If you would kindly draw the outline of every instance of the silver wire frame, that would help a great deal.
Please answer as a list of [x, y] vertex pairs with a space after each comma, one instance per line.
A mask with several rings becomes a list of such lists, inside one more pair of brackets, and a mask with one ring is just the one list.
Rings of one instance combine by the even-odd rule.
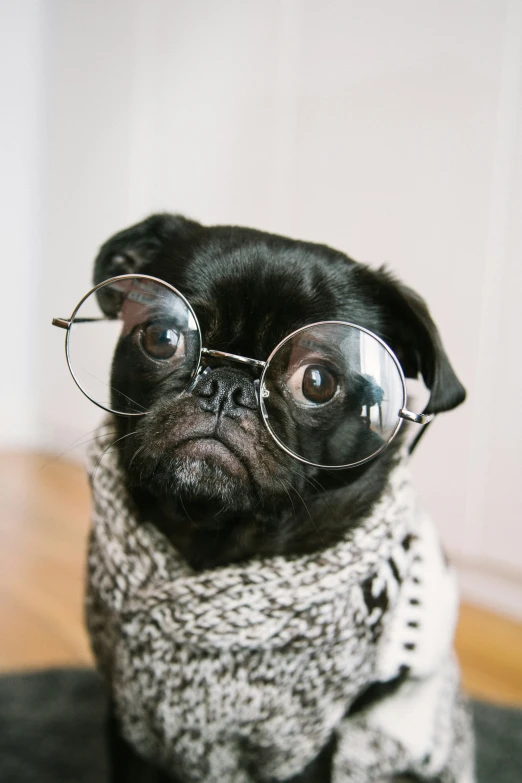
[[[96, 285], [85, 294], [75, 307], [69, 319], [57, 318], [52, 319], [52, 325], [66, 330], [65, 351], [67, 364], [72, 377], [80, 391], [95, 405], [112, 414], [133, 417], [144, 415], [148, 412], [126, 413], [115, 410], [98, 402], [89, 395], [81, 385], [73, 370], [70, 358], [70, 340], [71, 328], [75, 321], [76, 314], [87, 298], [101, 288], [125, 279], [137, 279], [151, 281], [169, 289], [184, 302], [193, 318], [197, 328], [199, 343], [199, 355], [197, 365], [192, 374], [187, 389], [192, 385], [196, 376], [200, 373], [202, 355], [243, 364], [261, 370], [259, 399], [258, 403], [264, 425], [277, 445], [290, 456], [305, 464], [315, 467], [332, 470], [346, 469], [365, 464], [380, 454], [395, 438], [404, 420], [424, 425], [430, 422], [435, 416], [415, 413], [406, 409], [407, 393], [404, 374], [397, 358], [388, 345], [378, 336], [367, 329], [346, 321], [321, 321], [301, 327], [285, 337], [273, 350], [265, 362], [251, 358], [203, 347], [201, 329], [194, 310], [184, 295], [171, 285], [160, 279], [152, 276], [139, 274], [127, 274], [110, 278]], [[378, 341], [391, 357], [398, 371], [402, 387], [403, 402], [398, 414], [397, 425], [389, 438], [380, 449], [367, 458], [343, 465], [335, 465], [331, 466], [314, 463], [298, 455], [283, 444], [271, 429], [264, 400], [268, 394], [265, 384], [265, 378], [271, 361], [284, 344], [300, 333], [315, 326], [340, 325], [358, 329]]]

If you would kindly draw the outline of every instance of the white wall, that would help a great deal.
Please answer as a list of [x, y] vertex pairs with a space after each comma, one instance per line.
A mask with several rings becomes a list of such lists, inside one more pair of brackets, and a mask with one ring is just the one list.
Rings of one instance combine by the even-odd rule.
[[42, 212], [44, 143], [42, 138], [44, 123], [45, 77], [44, 24], [42, 3], [38, 0], [28, 0], [25, 6], [3, 0], [0, 6], [0, 90], [2, 119], [0, 123], [0, 196], [1, 295], [0, 320], [1, 349], [0, 372], [0, 444], [37, 446], [40, 441], [41, 424], [38, 407], [38, 377], [35, 366], [40, 346], [38, 335], [40, 313], [37, 292], [41, 271]]
[[422, 501], [438, 521], [447, 545], [461, 566], [464, 587], [473, 598], [522, 616], [521, 426], [517, 403], [522, 394], [520, 361], [521, 153], [522, 0], [372, 0], [330, 0], [320, 3], [309, 0], [149, 0], [6, 2], [1, 6], [9, 69], [3, 72], [12, 130], [1, 151], [14, 184], [1, 183], [5, 215], [9, 213], [2, 268], [10, 293], [5, 302], [3, 334], [13, 335], [13, 317], [23, 310], [26, 293], [35, 305], [14, 339], [4, 340], [0, 443], [64, 450], [91, 430], [100, 416], [70, 382], [63, 357], [63, 335], [49, 326], [52, 315], [67, 315], [90, 282], [90, 265], [98, 245], [114, 231], [156, 209], [181, 211], [205, 222], [241, 223], [338, 246], [356, 258], [378, 265], [384, 261], [428, 300], [451, 358], [470, 394], [465, 407], [439, 418], [417, 452], [414, 461]]

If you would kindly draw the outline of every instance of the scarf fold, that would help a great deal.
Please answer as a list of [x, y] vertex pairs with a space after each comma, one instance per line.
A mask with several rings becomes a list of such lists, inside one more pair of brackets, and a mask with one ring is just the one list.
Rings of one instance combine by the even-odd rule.
[[[367, 518], [333, 547], [308, 555], [266, 557], [196, 573], [152, 523], [139, 523], [110, 436], [101, 429], [88, 457], [93, 496], [93, 521], [89, 545], [86, 609], [88, 627], [97, 664], [110, 685], [126, 739], [144, 756], [188, 783], [249, 783], [287, 779], [300, 773], [335, 733], [337, 739], [332, 783], [367, 783], [402, 772], [442, 776], [443, 781], [472, 781], [471, 738], [466, 710], [459, 696], [457, 670], [451, 651], [457, 604], [455, 582], [428, 518], [418, 513], [405, 458], [393, 470], [387, 488]], [[350, 707], [371, 683], [407, 674], [406, 683], [376, 705], [350, 716]]]

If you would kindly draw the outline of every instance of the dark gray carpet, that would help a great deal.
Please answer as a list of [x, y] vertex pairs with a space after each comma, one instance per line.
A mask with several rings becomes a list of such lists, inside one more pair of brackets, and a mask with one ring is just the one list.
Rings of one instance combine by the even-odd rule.
[[[105, 702], [103, 686], [96, 674], [89, 670], [56, 669], [26, 674], [0, 676], [0, 783], [105, 783], [107, 779], [107, 768], [103, 738]], [[477, 762], [479, 783], [522, 783], [522, 711], [476, 702], [474, 708], [477, 737]]]

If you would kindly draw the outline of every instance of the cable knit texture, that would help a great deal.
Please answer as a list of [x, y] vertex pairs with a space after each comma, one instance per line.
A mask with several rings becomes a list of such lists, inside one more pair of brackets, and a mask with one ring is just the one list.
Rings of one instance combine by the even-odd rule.
[[[139, 523], [110, 437], [101, 429], [88, 458], [93, 496], [93, 521], [89, 546], [86, 610], [88, 627], [96, 660], [112, 691], [124, 735], [142, 756], [172, 772], [185, 783], [248, 783], [285, 780], [302, 772], [335, 733], [337, 742], [333, 760], [333, 783], [376, 783], [407, 772], [449, 783], [473, 782], [473, 746], [468, 713], [460, 692], [452, 645], [457, 603], [454, 575], [446, 563], [436, 534], [427, 517], [417, 513], [406, 459], [393, 470], [388, 487], [370, 515], [337, 544], [316, 554], [266, 558], [195, 573], [153, 524]], [[391, 680], [400, 674], [407, 676], [396, 691], [366, 708], [350, 713], [351, 704], [374, 682]]]

